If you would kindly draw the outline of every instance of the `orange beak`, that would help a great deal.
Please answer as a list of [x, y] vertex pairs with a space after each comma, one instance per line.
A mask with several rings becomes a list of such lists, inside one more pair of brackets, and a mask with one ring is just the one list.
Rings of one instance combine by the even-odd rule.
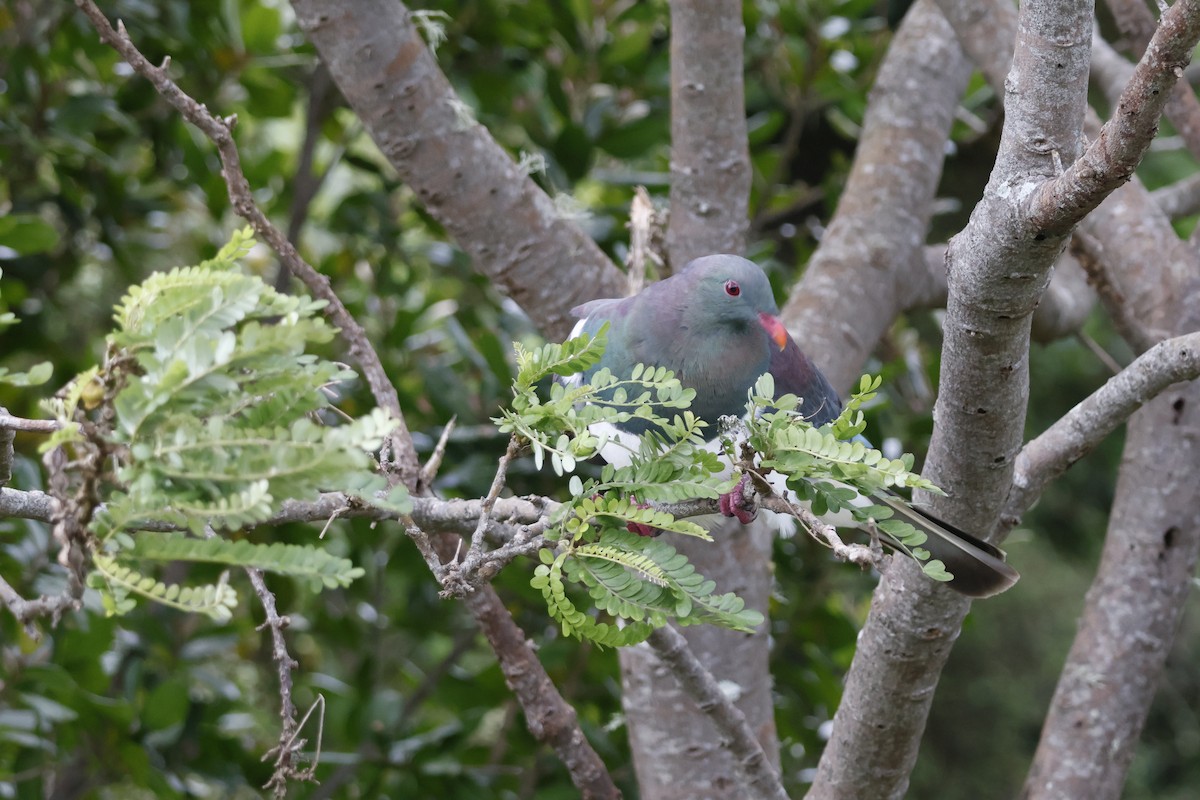
[[775, 316], [765, 313], [759, 313], [759, 320], [771, 339], [778, 347], [782, 351], [786, 346], [789, 339], [788, 331], [781, 321]]

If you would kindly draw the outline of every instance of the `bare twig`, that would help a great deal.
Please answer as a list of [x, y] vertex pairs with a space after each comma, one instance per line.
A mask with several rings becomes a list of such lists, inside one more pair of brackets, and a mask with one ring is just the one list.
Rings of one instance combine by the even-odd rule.
[[446, 569], [440, 557], [435, 551], [433, 543], [423, 528], [408, 518], [404, 523], [406, 533], [412, 540], [439, 584], [444, 584], [446, 575]]
[[50, 434], [56, 432], [61, 427], [56, 420], [42, 420], [28, 419], [12, 416], [0, 410], [0, 430]]
[[277, 745], [263, 755], [263, 760], [274, 757], [274, 772], [264, 788], [271, 789], [278, 800], [286, 797], [288, 782], [292, 780], [312, 781], [317, 764], [315, 760], [307, 768], [299, 768], [298, 763], [304, 741], [296, 739], [302, 726], [296, 723], [296, 710], [292, 696], [292, 672], [299, 665], [289, 654], [283, 632], [290, 624], [290, 617], [278, 615], [274, 594], [267, 587], [261, 570], [247, 566], [245, 571], [264, 609], [266, 619], [257, 629], [269, 629], [272, 641], [272, 659], [276, 664], [279, 682], [281, 729]]
[[665, 626], [652, 632], [647, 641], [661, 660], [670, 666], [670, 673], [696, 701], [701, 712], [708, 716], [718, 731], [727, 741], [736, 763], [744, 773], [750, 785], [755, 791], [754, 797], [788, 800], [778, 775], [742, 711], [723, 693], [717, 681], [695, 655], [682, 635], [671, 626]]
[[650, 263], [654, 263], [661, 269], [664, 265], [663, 249], [664, 223], [664, 215], [656, 210], [645, 186], [639, 186], [635, 190], [634, 198], [631, 203], [628, 227], [630, 231], [630, 249], [626, 260], [628, 287], [627, 294], [632, 296], [641, 291], [645, 284]]
[[807, 506], [790, 502], [786, 497], [776, 495], [763, 499], [762, 507], [795, 517], [810, 535], [817, 541], [830, 548], [837, 559], [863, 567], [872, 567], [882, 571], [887, 560], [882, 551], [860, 544], [846, 544], [838, 534], [835, 527], [821, 520]]
[[[419, 485], [425, 487], [432, 487], [444, 457], [451, 435], [456, 428], [457, 417], [453, 416], [445, 426], [429, 458], [421, 469]], [[495, 433], [495, 428], [490, 429]]]
[[[245, 571], [264, 609], [265, 621], [256, 630], [270, 629], [272, 641], [271, 656], [277, 667], [279, 685], [281, 728], [277, 744], [265, 753], [262, 761], [274, 757], [274, 772], [264, 787], [271, 790], [277, 800], [286, 798], [288, 782], [292, 780], [310, 781], [314, 779], [316, 762], [303, 769], [298, 766], [300, 750], [306, 742], [296, 739], [304, 723], [296, 724], [296, 709], [292, 696], [292, 671], [299, 667], [288, 651], [283, 632], [290, 624], [290, 617], [278, 615], [275, 596], [266, 585], [262, 570], [245, 566]], [[205, 526], [204, 535], [210, 539], [219, 537], [211, 526]], [[311, 707], [305, 721], [312, 712]]]
[[267, 218], [254, 202], [251, 188], [241, 168], [239, 154], [231, 132], [237, 117], [219, 118], [185, 92], [169, 77], [165, 66], [153, 66], [132, 42], [122, 22], [114, 29], [92, 0], [76, 0], [76, 5], [87, 16], [103, 41], [115, 49], [135, 72], [149, 80], [157, 91], [186, 119], [213, 142], [218, 151], [230, 200], [236, 212], [245, 219], [281, 259], [291, 274], [297, 276], [316, 297], [327, 302], [326, 311], [348, 345], [351, 355], [361, 368], [377, 404], [397, 418], [399, 425], [390, 437], [390, 453], [395, 460], [395, 475], [410, 488], [415, 487], [418, 476], [418, 465], [410, 433], [404, 421], [398, 396], [364, 330], [351, 315], [332, 288], [329, 279], [318, 272], [301, 257], [293, 245]]
[[479, 522], [472, 534], [467, 559], [477, 559], [482, 553], [484, 535], [491, 510], [504, 486], [509, 466], [519, 451], [521, 440], [515, 433], [510, 438], [506, 451], [499, 460], [498, 467], [488, 492], [483, 500]]
[[30, 600], [23, 599], [10, 584], [0, 575], [0, 599], [23, 627], [27, 636], [36, 641], [41, 640], [41, 633], [33, 623], [33, 619], [43, 616], [50, 616], [53, 625], [57, 623], [65, 611], [77, 609], [80, 605], [79, 599], [66, 594], [43, 596]]
[[1085, 331], [1081, 330], [1076, 332], [1076, 339], [1081, 343], [1114, 375], [1120, 374], [1122, 368], [1121, 364], [1092, 337]]

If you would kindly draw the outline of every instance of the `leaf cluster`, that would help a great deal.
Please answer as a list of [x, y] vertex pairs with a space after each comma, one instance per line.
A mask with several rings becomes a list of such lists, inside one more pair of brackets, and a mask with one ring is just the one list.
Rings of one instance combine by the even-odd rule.
[[802, 500], [808, 502], [817, 516], [847, 512], [858, 522], [876, 527], [888, 541], [918, 561], [928, 577], [944, 582], [952, 578], [941, 561], [929, 559], [929, 552], [920, 547], [928, 536], [908, 522], [895, 518], [889, 503], [875, 501], [893, 488], [918, 489], [941, 494], [939, 487], [912, 471], [914, 458], [909, 452], [896, 459], [887, 459], [880, 450], [871, 447], [862, 434], [866, 424], [861, 407], [875, 397], [882, 378], [865, 375], [837, 418], [819, 429], [808, 423], [801, 414], [801, 399], [789, 394], [774, 398], [774, 382], [770, 373], [762, 375], [748, 394], [747, 441], [758, 455], [760, 467], [787, 475], [787, 485]]
[[[624, 646], [643, 642], [655, 628], [664, 625], [672, 618], [681, 625], [709, 623], [749, 632], [764, 621], [760, 612], [745, 608], [744, 601], [733, 593], [715, 594], [716, 584], [698, 573], [686, 557], [662, 540], [644, 537], [626, 531], [611, 530], [600, 540], [557, 552], [543, 548], [531, 585], [542, 592], [552, 617], [559, 623], [564, 634], [589, 639], [603, 645]], [[623, 625], [597, 621], [574, 604], [567, 592], [567, 582], [583, 585], [597, 609], [625, 621]]]
[[[253, 526], [267, 520], [285, 499], [310, 499], [325, 487], [347, 490], [368, 502], [404, 503], [404, 497], [376, 501], [375, 494], [386, 486], [370, 457], [397, 422], [379, 409], [339, 425], [327, 424], [338, 384], [355, 378], [350, 369], [306, 352], [331, 340], [335, 332], [319, 315], [323, 301], [284, 295], [236, 267], [253, 243], [248, 229], [237, 234], [215, 257], [197, 265], [154, 274], [130, 290], [116, 309], [105, 365], [85, 371], [46, 405], [63, 426], [43, 447], [67, 446], [111, 465], [105, 474], [91, 477], [103, 486], [103, 504], [91, 517], [89, 530], [95, 539], [91, 585], [100, 589], [109, 613], [126, 613], [138, 597], [227, 620], [238, 596], [224, 581], [193, 587], [165, 584], [145, 574], [143, 565], [179, 561], [253, 567], [306, 579], [313, 588], [344, 586], [363, 571], [317, 547], [232, 541], [212, 534]], [[146, 533], [143, 528], [167, 525], [188, 530], [191, 535]]]
[[[685, 557], [663, 541], [630, 533], [646, 528], [709, 539], [703, 527], [645, 503], [670, 503], [717, 496], [732, 489], [738, 476], [736, 459], [744, 443], [754, 452], [754, 469], [786, 475], [788, 487], [819, 516], [846, 511], [859, 523], [874, 526], [889, 542], [919, 560], [929, 576], [943, 581], [952, 577], [920, 547], [927, 535], [895, 517], [892, 507], [871, 497], [894, 488], [939, 490], [912, 470], [913, 456], [889, 459], [860, 436], [866, 425], [861, 407], [875, 397], [881, 379], [865, 376], [837, 419], [817, 429], [801, 413], [801, 398], [791, 394], [776, 397], [773, 376], [764, 373], [748, 393], [745, 421], [724, 427], [716, 453], [703, 440], [705, 423], [688, 410], [695, 391], [684, 388], [668, 369], [639, 365], [622, 379], [601, 368], [584, 380], [578, 376], [599, 364], [607, 339], [607, 326], [598, 332], [530, 351], [518, 346], [513, 405], [496, 421], [502, 430], [529, 442], [540, 470], [547, 454], [556, 475], [570, 474], [570, 497], [560, 508], [547, 538], [558, 539], [557, 550], [543, 550], [531, 584], [543, 593], [549, 612], [566, 633], [616, 647], [640, 642], [671, 618], [681, 625], [707, 623], [748, 631], [761, 622], [761, 615], [732, 594], [714, 594], [715, 585], [696, 573]], [[613, 447], [625, 451], [594, 478], [574, 474], [578, 462]], [[623, 621], [622, 625], [601, 621], [579, 607], [567, 591], [572, 583], [586, 590], [598, 612]], [[645, 422], [646, 432], [637, 437], [620, 429], [630, 421]], [[556, 375], [547, 392], [538, 391], [540, 382]]]

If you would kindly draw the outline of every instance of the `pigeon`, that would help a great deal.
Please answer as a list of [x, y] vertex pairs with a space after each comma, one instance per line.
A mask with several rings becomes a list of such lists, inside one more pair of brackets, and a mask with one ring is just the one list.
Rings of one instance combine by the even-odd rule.
[[[744, 416], [748, 391], [765, 372], [772, 375], [777, 396], [793, 394], [801, 399], [800, 414], [817, 428], [835, 420], [843, 408], [842, 400], [814, 362], [802, 351], [781, 322], [768, 279], [759, 265], [735, 255], [721, 254], [697, 258], [675, 274], [625, 298], [593, 300], [571, 309], [579, 321], [571, 335], [596, 334], [608, 322], [608, 343], [600, 361], [574, 380], [585, 381], [599, 369], [608, 368], [616, 377], [628, 377], [638, 363], [671, 369], [683, 386], [696, 391], [690, 410], [716, 431], [720, 416]], [[1019, 577], [998, 548], [952, 526], [890, 493], [874, 498], [892, 508], [896, 515], [928, 535], [923, 547], [953, 575], [949, 587], [970, 597], [988, 597], [1010, 588]], [[592, 431], [610, 441], [600, 455], [615, 466], [622, 466], [637, 449], [636, 440], [652, 423], [635, 417], [614, 430]], [[743, 507], [739, 486], [720, 499], [721, 514], [749, 524], [754, 514]]]

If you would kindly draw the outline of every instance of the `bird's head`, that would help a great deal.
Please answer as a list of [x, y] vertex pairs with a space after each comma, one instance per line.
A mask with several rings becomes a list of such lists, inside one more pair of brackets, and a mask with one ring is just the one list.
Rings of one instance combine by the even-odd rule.
[[788, 332], [777, 316], [778, 312], [768, 279], [762, 269], [752, 262], [738, 256], [721, 254], [698, 258], [689, 263], [679, 274], [679, 278], [691, 284], [694, 288], [686, 314], [705, 328], [728, 327], [741, 334], [761, 331], [779, 351], [787, 345]]

